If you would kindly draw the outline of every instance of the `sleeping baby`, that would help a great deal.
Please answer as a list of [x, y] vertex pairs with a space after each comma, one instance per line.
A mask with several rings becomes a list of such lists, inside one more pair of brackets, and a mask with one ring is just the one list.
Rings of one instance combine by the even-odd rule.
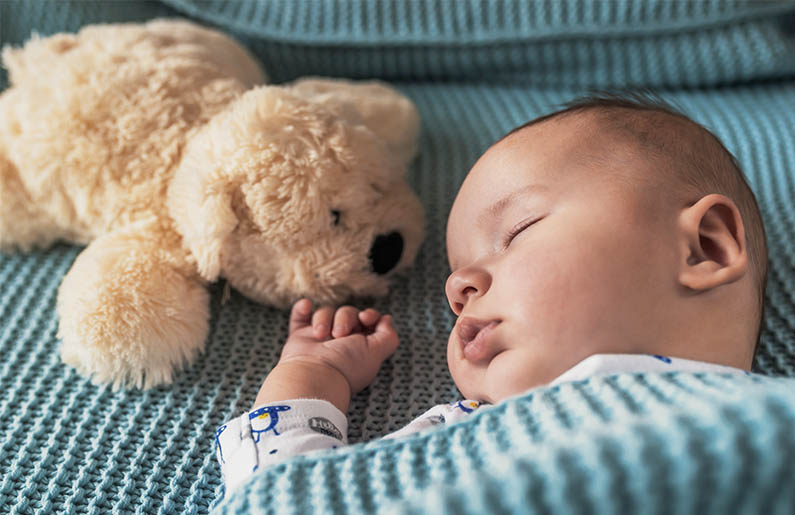
[[[758, 206], [734, 158], [713, 134], [661, 102], [640, 96], [604, 95], [577, 100], [560, 111], [532, 120], [507, 134], [482, 155], [464, 179], [450, 212], [447, 227], [447, 251], [451, 272], [444, 290], [457, 319], [446, 346], [450, 373], [464, 400], [434, 407], [385, 439], [400, 437], [440, 424], [454, 422], [535, 387], [619, 372], [674, 371], [712, 371], [749, 374], [760, 333], [767, 265], [765, 234]], [[385, 359], [395, 352], [399, 341], [390, 316], [371, 309], [315, 307], [305, 298], [292, 306], [288, 338], [279, 361], [266, 378], [250, 411], [217, 428], [216, 453], [229, 492], [257, 470], [295, 455], [347, 445], [347, 411], [351, 396], [370, 384]]]

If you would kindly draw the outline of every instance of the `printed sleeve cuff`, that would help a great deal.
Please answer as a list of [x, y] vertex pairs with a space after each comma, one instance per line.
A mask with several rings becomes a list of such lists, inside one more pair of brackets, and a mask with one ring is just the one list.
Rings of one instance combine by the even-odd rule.
[[348, 426], [347, 417], [335, 406], [331, 402], [321, 399], [292, 399], [284, 401], [265, 403], [254, 408], [248, 414], [254, 436], [277, 436], [290, 430], [308, 428], [318, 433], [335, 438], [347, 445], [347, 432]]
[[347, 445], [347, 417], [330, 402], [320, 399], [293, 399], [262, 404], [216, 428], [215, 454], [221, 467], [227, 492], [236, 488], [261, 467], [274, 464], [296, 455]]

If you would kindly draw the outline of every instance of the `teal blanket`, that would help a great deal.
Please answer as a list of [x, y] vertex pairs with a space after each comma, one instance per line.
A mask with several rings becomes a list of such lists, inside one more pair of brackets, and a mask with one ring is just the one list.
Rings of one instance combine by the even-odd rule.
[[[346, 512], [657, 513], [795, 513], [795, 313], [795, 48], [795, 6], [790, 2], [712, 1], [463, 0], [362, 2], [353, 0], [219, 2], [92, 2], [11, 0], [0, 3], [0, 43], [20, 44], [35, 30], [44, 35], [103, 21], [138, 21], [160, 16], [186, 15], [230, 32], [255, 52], [276, 82], [308, 74], [388, 79], [416, 102], [423, 120], [420, 154], [408, 177], [427, 209], [427, 236], [412, 270], [396, 279], [390, 293], [375, 306], [393, 314], [401, 345], [371, 386], [351, 400], [349, 448], [291, 461], [257, 475], [226, 500], [213, 451], [215, 426], [249, 408], [287, 333], [287, 313], [255, 304], [233, 292], [230, 301], [222, 304], [223, 284], [214, 286], [211, 327], [204, 354], [169, 387], [113, 392], [109, 387], [93, 384], [59, 361], [54, 306], [58, 284], [81, 249], [67, 244], [29, 254], [0, 254], [0, 513]], [[762, 340], [751, 378], [704, 374], [628, 374], [530, 391], [470, 420], [398, 441], [380, 442], [376, 438], [401, 427], [431, 406], [460, 398], [446, 370], [445, 341], [454, 321], [442, 291], [447, 270], [444, 242], [446, 215], [460, 183], [477, 156], [505, 131], [592, 88], [650, 86], [716, 133], [737, 157], [759, 199], [769, 238], [770, 266]]]
[[795, 459], [793, 379], [680, 373], [623, 374], [541, 388], [473, 415], [471, 420], [399, 440], [375, 442], [319, 456], [300, 457], [258, 475], [217, 508], [216, 513], [372, 513], [381, 509], [393, 513], [437, 513], [464, 514], [499, 513], [718, 513], [793, 513], [795, 509]]

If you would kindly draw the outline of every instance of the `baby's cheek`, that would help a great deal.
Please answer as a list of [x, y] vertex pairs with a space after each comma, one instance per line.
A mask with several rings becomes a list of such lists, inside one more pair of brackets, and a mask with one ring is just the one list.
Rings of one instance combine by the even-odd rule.
[[491, 402], [498, 402], [506, 398], [525, 390], [531, 367], [521, 360], [521, 356], [517, 356], [518, 353], [508, 350], [497, 355], [490, 364], [485, 386]]
[[531, 389], [548, 383], [560, 374], [557, 370], [555, 362], [545, 362], [542, 357], [532, 355], [521, 351], [527, 349], [511, 349], [498, 354], [492, 361], [489, 366], [485, 389], [489, 397], [489, 402], [499, 402], [509, 397], [523, 393]]
[[460, 365], [459, 361], [456, 357], [453, 344], [452, 339], [448, 342], [446, 356], [447, 354], [447, 362], [449, 371], [455, 383], [458, 385], [458, 378]]
[[465, 398], [474, 398], [478, 391], [477, 386], [478, 382], [472, 366], [468, 362], [464, 360], [455, 352], [454, 341], [448, 344], [447, 353], [448, 368], [451, 376], [457, 388]]

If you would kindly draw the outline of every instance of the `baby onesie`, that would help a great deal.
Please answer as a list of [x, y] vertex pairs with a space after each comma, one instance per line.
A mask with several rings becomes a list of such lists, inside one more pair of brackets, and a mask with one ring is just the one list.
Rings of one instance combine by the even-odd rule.
[[[278, 463], [296, 455], [337, 448], [348, 444], [347, 435], [347, 417], [330, 402], [320, 399], [292, 399], [262, 404], [217, 428], [215, 442], [216, 457], [221, 467], [227, 493], [233, 490], [259, 469]], [[596, 354], [587, 358], [562, 374], [546, 386], [621, 372], [645, 372], [664, 371], [749, 373], [742, 369], [698, 361], [655, 355], [627, 354]], [[477, 410], [488, 409], [489, 404], [468, 399], [434, 406], [402, 428], [386, 435], [383, 439], [399, 438], [441, 424], [448, 424], [464, 419]]]

